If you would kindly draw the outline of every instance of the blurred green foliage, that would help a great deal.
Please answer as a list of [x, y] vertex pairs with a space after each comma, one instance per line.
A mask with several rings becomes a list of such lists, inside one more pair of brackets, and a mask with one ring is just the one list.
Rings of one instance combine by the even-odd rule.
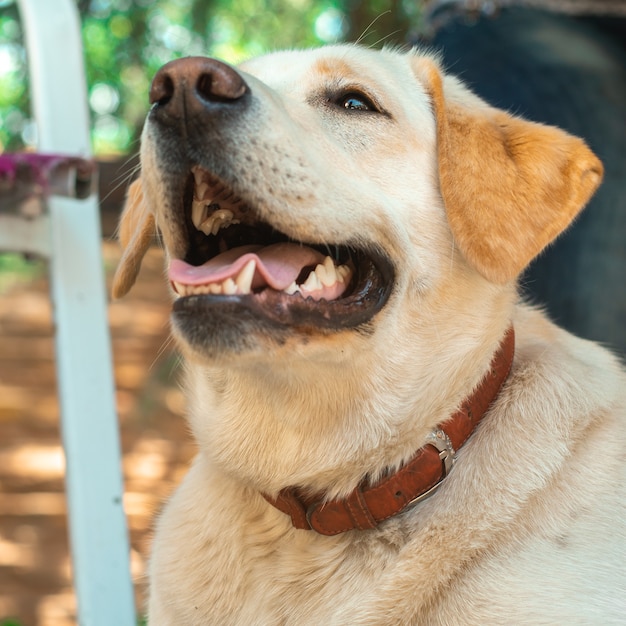
[[[44, 274], [46, 269], [45, 260], [24, 257], [24, 255], [13, 253], [0, 252], [0, 295], [2, 295], [18, 284], [27, 284], [38, 278]], [[9, 626], [9, 622], [0, 622], [0, 626]]]
[[[355, 40], [365, 34], [364, 43], [377, 46], [384, 40], [402, 44], [419, 18], [419, 0], [358, 2], [354, 0], [187, 0], [76, 0], [81, 15], [90, 107], [92, 113], [93, 143], [96, 154], [128, 153], [136, 150], [136, 142], [147, 108], [147, 94], [151, 78], [162, 64], [176, 57], [192, 55], [216, 56], [232, 63], [274, 49], [311, 46], [343, 40]], [[15, 0], [0, 0], [0, 151], [14, 151], [36, 145], [36, 129], [29, 113], [26, 55], [22, 43], [22, 29]]]

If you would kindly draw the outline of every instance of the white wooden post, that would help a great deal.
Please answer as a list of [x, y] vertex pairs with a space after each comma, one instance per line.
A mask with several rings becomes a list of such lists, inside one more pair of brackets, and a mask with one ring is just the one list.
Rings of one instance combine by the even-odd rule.
[[[136, 622], [131, 576], [128, 535], [122, 501], [123, 487], [108, 326], [97, 197], [93, 195], [84, 200], [55, 197], [49, 198], [51, 294], [54, 306], [56, 329], [56, 355], [61, 406], [61, 428], [67, 466], [66, 483], [69, 507], [70, 540], [80, 626], [133, 626]], [[38, 123], [38, 151], [90, 157], [89, 120], [80, 26], [74, 0], [18, 0], [27, 46], [34, 117]]]

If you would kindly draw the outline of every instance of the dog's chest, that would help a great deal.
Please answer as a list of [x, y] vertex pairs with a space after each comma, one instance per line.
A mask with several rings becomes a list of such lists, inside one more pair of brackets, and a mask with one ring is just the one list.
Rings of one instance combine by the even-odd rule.
[[[291, 541], [287, 539], [272, 541], [260, 534], [249, 535], [240, 543], [216, 541], [189, 544], [158, 563], [159, 574], [153, 579], [156, 609], [151, 608], [151, 616], [165, 610], [164, 601], [174, 603], [176, 616], [187, 624], [325, 624], [333, 623], [339, 610], [343, 611], [371, 600], [391, 555], [381, 550], [351, 550], [344, 540], [344, 546], [332, 545], [325, 549], [302, 540]], [[168, 620], [154, 619], [155, 624], [170, 624]], [[184, 572], [177, 567], [181, 561], [185, 563]], [[175, 597], [167, 597], [175, 589]]]
[[[359, 533], [326, 538], [311, 531], [294, 530], [287, 521], [280, 518], [283, 514], [267, 507], [265, 502], [250, 501], [250, 492], [232, 496], [240, 487], [213, 482], [195, 466], [167, 506], [158, 524], [151, 564], [150, 619], [154, 624], [299, 624], [332, 623], [337, 611], [369, 600], [386, 568], [393, 564], [403, 541], [400, 524], [374, 541], [365, 541]], [[206, 497], [198, 499], [200, 479]]]
[[[320, 546], [315, 537], [312, 542], [303, 542], [300, 536], [296, 541], [277, 550], [273, 557], [267, 561], [259, 560], [254, 566], [248, 579], [252, 587], [248, 612], [241, 610], [241, 623], [278, 624], [330, 624], [336, 622], [338, 612], [345, 612], [349, 607], [363, 605], [376, 594], [377, 585], [394, 556], [394, 552], [379, 545], [354, 545], [344, 539], [334, 545]], [[329, 538], [323, 538], [326, 544]]]

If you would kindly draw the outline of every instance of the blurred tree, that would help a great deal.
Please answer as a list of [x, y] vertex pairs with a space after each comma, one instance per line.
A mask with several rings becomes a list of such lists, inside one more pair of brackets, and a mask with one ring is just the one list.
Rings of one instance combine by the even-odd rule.
[[[367, 45], [380, 46], [383, 42], [404, 43], [418, 19], [419, 0], [370, 1], [344, 0], [199, 0], [76, 0], [82, 20], [90, 105], [93, 117], [93, 142], [96, 155], [135, 152], [137, 139], [147, 108], [147, 95], [150, 79], [162, 64], [176, 57], [192, 55], [216, 56], [232, 63], [274, 49], [312, 46], [339, 41], [360, 39]], [[26, 61], [18, 12], [14, 0], [0, 0], [0, 151], [13, 151], [36, 144], [36, 130], [29, 116]]]
[[12, 149], [19, 147], [25, 143], [30, 143], [29, 138], [33, 131], [32, 124], [29, 118], [29, 101], [27, 89], [27, 84], [25, 54], [22, 44], [22, 34], [18, 19], [16, 7], [10, 2], [0, 0], [0, 153], [3, 148]]

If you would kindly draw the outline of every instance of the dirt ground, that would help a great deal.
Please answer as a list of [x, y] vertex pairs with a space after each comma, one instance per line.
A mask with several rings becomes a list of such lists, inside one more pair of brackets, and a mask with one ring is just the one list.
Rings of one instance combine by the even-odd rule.
[[[47, 277], [19, 283], [0, 295], [0, 625], [6, 618], [15, 618], [24, 626], [67, 626], [75, 623], [76, 607], [71, 578], [71, 564], [68, 547], [64, 489], [64, 461], [59, 432], [59, 407], [56, 388], [53, 331]], [[129, 296], [110, 305], [109, 312], [113, 346], [117, 405], [121, 431], [125, 485], [125, 505], [131, 537], [131, 564], [139, 612], [144, 598], [143, 579], [150, 538], [152, 518], [165, 498], [180, 480], [194, 451], [183, 417], [184, 401], [178, 386], [178, 361], [169, 341], [168, 319], [169, 303], [163, 280], [161, 252], [155, 248], [148, 254], [136, 287]], [[104, 242], [103, 251], [109, 282], [119, 254], [116, 243]]]

